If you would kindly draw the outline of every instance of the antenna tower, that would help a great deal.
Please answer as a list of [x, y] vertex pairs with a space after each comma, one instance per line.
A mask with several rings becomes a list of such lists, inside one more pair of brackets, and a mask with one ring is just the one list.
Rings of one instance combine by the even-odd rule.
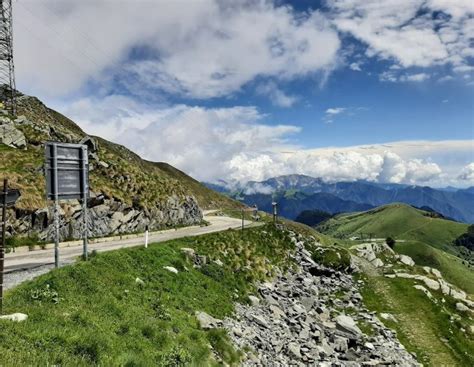
[[3, 108], [9, 111], [12, 115], [16, 115], [16, 89], [14, 72], [13, 53], [12, 7], [12, 0], [0, 0], [0, 102], [4, 104]]

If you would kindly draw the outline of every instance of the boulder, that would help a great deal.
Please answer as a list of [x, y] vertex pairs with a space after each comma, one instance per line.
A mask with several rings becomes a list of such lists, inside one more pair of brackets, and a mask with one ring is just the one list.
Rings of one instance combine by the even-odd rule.
[[295, 359], [299, 359], [301, 358], [301, 354], [300, 347], [297, 343], [293, 342], [289, 342], [287, 347], [289, 356], [290, 356]]
[[164, 266], [163, 268], [168, 271], [176, 274], [178, 273], [178, 270], [176, 268], [169, 266]]
[[411, 257], [406, 255], [399, 255], [399, 261], [404, 264], [408, 266], [414, 266], [415, 264], [415, 263]]
[[466, 312], [470, 310], [469, 307], [468, 307], [464, 304], [460, 302], [459, 302], [457, 303], [456, 304], [456, 308], [457, 310], [462, 312]]
[[433, 290], [439, 290], [440, 288], [440, 283], [432, 279], [425, 277], [424, 276], [423, 281], [427, 287]]
[[204, 312], [200, 311], [196, 311], [195, 315], [198, 321], [199, 325], [201, 329], [206, 330], [213, 329], [221, 326], [222, 324], [222, 320], [217, 319], [211, 316]]
[[16, 322], [21, 322], [27, 320], [28, 317], [29, 316], [23, 313], [12, 313], [14, 314], [4, 315], [0, 316], [0, 319], [3, 320], [8, 320]]
[[382, 267], [384, 264], [382, 260], [378, 258], [376, 258], [371, 262], [375, 267], [379, 268], [377, 267]]
[[249, 298], [249, 299], [252, 305], [252, 306], [256, 306], [259, 305], [260, 301], [260, 299], [255, 296], [251, 295], [247, 297]]
[[14, 124], [10, 123], [6, 124], [0, 124], [0, 142], [11, 147], [16, 148], [26, 148], [26, 139], [24, 133], [19, 130], [15, 128]]
[[357, 336], [362, 334], [362, 332], [356, 324], [354, 320], [349, 316], [341, 314], [342, 315], [337, 316], [335, 320], [336, 322], [336, 327], [337, 329]]
[[383, 319], [388, 320], [395, 322], [398, 322], [396, 318], [392, 314], [388, 313], [380, 313], [380, 317]]

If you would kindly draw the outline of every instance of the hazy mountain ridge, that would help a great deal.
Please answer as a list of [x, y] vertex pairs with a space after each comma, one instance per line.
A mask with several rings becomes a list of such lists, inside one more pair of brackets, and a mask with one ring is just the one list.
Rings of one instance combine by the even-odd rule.
[[[401, 184], [379, 183], [364, 181], [326, 183], [323, 179], [302, 175], [293, 174], [271, 178], [260, 182], [250, 181], [244, 184], [221, 182], [214, 184], [206, 184], [213, 188], [226, 193], [246, 203], [251, 204], [249, 196], [262, 193], [268, 196], [279, 197], [281, 191], [297, 191], [308, 195], [300, 198], [305, 201], [307, 197], [317, 193], [325, 193], [346, 201], [364, 205], [366, 209], [354, 209], [363, 210], [396, 202], [400, 202], [419, 207], [428, 207], [448, 218], [452, 218], [458, 221], [470, 223], [474, 223], [474, 188], [458, 189], [437, 189], [426, 186], [418, 186]], [[355, 211], [340, 207], [328, 207], [326, 202], [321, 202], [320, 206], [310, 207], [302, 202], [301, 207], [305, 209], [313, 209], [322, 210], [332, 213], [343, 211]]]

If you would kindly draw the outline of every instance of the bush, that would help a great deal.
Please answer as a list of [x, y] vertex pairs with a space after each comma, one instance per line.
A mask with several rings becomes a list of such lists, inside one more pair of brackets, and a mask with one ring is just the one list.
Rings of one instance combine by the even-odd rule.
[[396, 243], [395, 239], [394, 239], [391, 237], [387, 237], [386, 239], [386, 243], [389, 247], [393, 249]]
[[185, 349], [179, 346], [175, 346], [173, 349], [163, 355], [159, 365], [165, 367], [182, 367], [190, 365], [192, 359], [190, 353]]
[[336, 270], [343, 271], [347, 270], [350, 266], [350, 253], [346, 249], [333, 247], [329, 247], [327, 248], [320, 248], [319, 251], [314, 251], [312, 255], [312, 259], [316, 262], [321, 264], [327, 267], [332, 268]]

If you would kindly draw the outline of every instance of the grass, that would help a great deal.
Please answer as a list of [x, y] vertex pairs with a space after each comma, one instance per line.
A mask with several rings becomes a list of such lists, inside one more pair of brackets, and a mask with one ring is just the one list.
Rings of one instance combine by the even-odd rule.
[[366, 236], [372, 234], [372, 237], [385, 238], [390, 236], [396, 239], [414, 240], [426, 243], [436, 247], [442, 247], [450, 243], [461, 234], [466, 232], [468, 225], [440, 218], [434, 218], [427, 212], [417, 209], [405, 204], [391, 204], [367, 211], [358, 213], [342, 214], [335, 217], [322, 224], [318, 229], [327, 234], [340, 238], [347, 238], [360, 235], [361, 233]]
[[368, 309], [378, 313], [387, 312], [393, 314], [399, 322], [388, 321], [381, 319], [387, 326], [397, 331], [397, 336], [409, 351], [417, 354], [418, 360], [427, 366], [469, 366], [474, 364], [474, 357], [472, 353], [474, 342], [471, 336], [465, 334], [461, 329], [467, 329], [470, 322], [465, 318], [458, 320], [452, 320], [451, 315], [456, 314], [454, 302], [448, 300], [446, 303], [434, 303], [420, 291], [412, 287], [414, 281], [400, 278], [390, 279], [380, 276], [364, 277], [365, 283], [362, 292], [364, 302]]
[[474, 294], [474, 270], [466, 265], [468, 263], [453, 255], [430, 246], [422, 242], [415, 242], [396, 243], [395, 248], [396, 252], [410, 256], [419, 265], [432, 267], [441, 271], [444, 278], [448, 281], [456, 285], [468, 293], [472, 295]]
[[[51, 365], [76, 366], [94, 365], [159, 366], [179, 366], [184, 365], [207, 366], [218, 365], [209, 347], [226, 364], [237, 365], [241, 354], [231, 346], [225, 332], [221, 330], [205, 331], [200, 329], [194, 316], [195, 311], [204, 311], [219, 319], [231, 315], [234, 301], [246, 302], [256, 280], [262, 280], [272, 275], [277, 265], [284, 269], [291, 264], [287, 254], [293, 247], [286, 233], [268, 226], [241, 231], [230, 231], [193, 238], [187, 238], [153, 245], [148, 248], [127, 249], [94, 255], [89, 261], [55, 270], [6, 293], [4, 313], [21, 312], [28, 314], [29, 319], [22, 323], [0, 322], [0, 350], [3, 365]], [[221, 267], [213, 263], [198, 269], [193, 267], [180, 251], [180, 247], [191, 247], [212, 261], [218, 257], [225, 264]], [[165, 270], [163, 266], [173, 266], [179, 270], [178, 275]], [[135, 281], [137, 277], [144, 281], [143, 286]]]

